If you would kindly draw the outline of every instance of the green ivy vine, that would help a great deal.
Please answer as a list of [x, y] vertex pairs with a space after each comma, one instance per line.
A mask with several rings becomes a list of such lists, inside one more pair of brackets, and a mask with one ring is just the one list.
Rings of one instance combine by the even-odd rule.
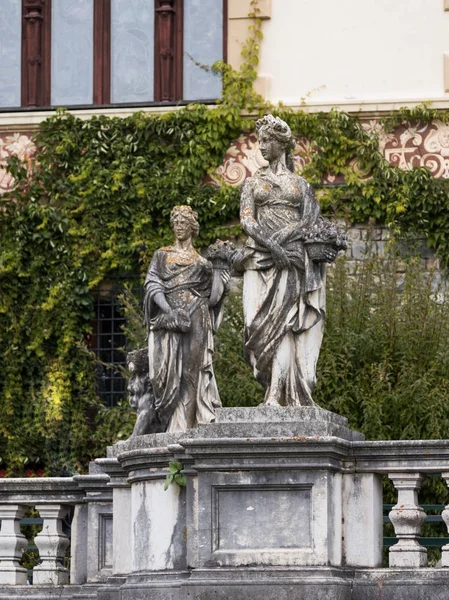
[[[262, 32], [257, 0], [251, 1], [249, 36], [242, 49], [244, 61], [238, 72], [221, 61], [211, 67], [223, 80], [223, 95], [214, 108], [194, 104], [160, 116], [136, 113], [127, 118], [108, 118], [100, 115], [84, 121], [62, 110], [44, 122], [35, 137], [38, 153], [31, 167], [17, 158], [10, 158], [7, 169], [16, 180], [15, 188], [0, 198], [0, 467], [10, 474], [21, 474], [26, 466], [44, 467], [51, 476], [85, 468], [88, 461], [104, 452], [109, 439], [99, 439], [92, 435], [95, 416], [103, 414], [96, 393], [95, 358], [89, 348], [93, 315], [93, 292], [108, 276], [144, 273], [155, 249], [170, 242], [169, 215], [174, 204], [189, 203], [198, 211], [201, 228], [198, 246], [241, 234], [238, 222], [239, 190], [229, 186], [203, 185], [208, 176], [216, 171], [233, 139], [254, 130], [255, 117], [270, 110], [287, 120], [295, 134], [306, 136], [314, 150], [303, 173], [317, 190], [324, 211], [345, 216], [354, 223], [374, 218], [402, 231], [423, 233], [444, 260], [449, 251], [448, 181], [434, 180], [426, 168], [404, 171], [387, 163], [379, 151], [377, 135], [364, 131], [358, 119], [337, 111], [313, 114], [270, 106], [254, 91]], [[394, 112], [385, 128], [407, 120], [428, 122], [435, 118], [449, 122], [449, 112], [436, 112], [425, 106], [419, 110]], [[322, 184], [327, 174], [344, 177], [345, 185], [332, 187]]]

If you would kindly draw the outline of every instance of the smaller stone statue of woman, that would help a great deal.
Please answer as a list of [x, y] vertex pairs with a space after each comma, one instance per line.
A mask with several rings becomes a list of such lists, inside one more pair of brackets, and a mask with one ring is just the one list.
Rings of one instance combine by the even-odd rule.
[[256, 378], [266, 389], [265, 404], [279, 406], [313, 406], [312, 393], [315, 382], [315, 371], [323, 334], [325, 311], [325, 263], [335, 261], [338, 251], [346, 247], [345, 236], [337, 227], [322, 218], [319, 206], [311, 186], [294, 172], [292, 151], [295, 145], [290, 127], [281, 119], [268, 115], [257, 122], [256, 126], [261, 154], [269, 163], [244, 183], [241, 199], [241, 222], [248, 239], [239, 267], [245, 270], [243, 297], [245, 322], [246, 352]]
[[215, 411], [221, 404], [213, 369], [213, 337], [221, 321], [223, 300], [226, 293], [230, 277], [229, 271], [224, 269], [214, 269], [212, 263], [200, 255], [193, 246], [193, 239], [199, 232], [197, 214], [188, 206], [175, 206], [170, 218], [175, 238], [174, 244], [155, 251], [146, 279], [145, 318], [149, 332], [148, 341], [149, 379], [154, 397], [154, 409], [157, 416], [159, 430], [171, 432], [184, 431], [197, 425], [214, 421]]

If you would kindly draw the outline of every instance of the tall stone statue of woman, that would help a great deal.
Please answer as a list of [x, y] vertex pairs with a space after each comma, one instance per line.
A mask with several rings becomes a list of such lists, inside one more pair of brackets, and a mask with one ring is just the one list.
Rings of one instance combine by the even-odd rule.
[[292, 151], [295, 143], [289, 126], [281, 119], [268, 115], [258, 121], [256, 127], [261, 154], [269, 164], [256, 172], [255, 176], [245, 182], [241, 198], [241, 224], [248, 238], [243, 256], [244, 280], [243, 302], [244, 306], [246, 349], [248, 359], [253, 368], [255, 377], [266, 389], [265, 404], [287, 406], [313, 406], [312, 393], [315, 383], [316, 365], [322, 340], [325, 315], [325, 263], [334, 261], [339, 250], [346, 247], [344, 235], [333, 225], [322, 218], [317, 200], [310, 185], [294, 172]]
[[153, 430], [173, 432], [182, 431], [214, 420], [214, 410], [221, 405], [213, 369], [213, 336], [221, 319], [222, 301], [227, 290], [230, 272], [213, 268], [211, 262], [200, 256], [193, 246], [193, 238], [200, 232], [196, 213], [188, 206], [175, 206], [171, 213], [171, 223], [175, 237], [175, 244], [155, 251], [146, 279], [145, 316], [149, 331], [148, 342], [149, 377], [154, 397], [154, 413], [159, 421], [157, 429], [153, 426]]

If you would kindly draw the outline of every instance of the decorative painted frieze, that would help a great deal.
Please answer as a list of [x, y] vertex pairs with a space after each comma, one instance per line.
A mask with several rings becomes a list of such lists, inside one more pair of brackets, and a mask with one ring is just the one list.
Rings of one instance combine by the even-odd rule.
[[[379, 136], [379, 150], [392, 165], [408, 170], [417, 167], [427, 167], [435, 178], [449, 178], [449, 125], [440, 121], [401, 126], [393, 133], [385, 133], [381, 124], [377, 119], [363, 120], [361, 125], [365, 131]], [[251, 134], [239, 138], [233, 143], [225, 155], [223, 163], [217, 170], [217, 177], [213, 179], [218, 183], [222, 182], [235, 186], [241, 185], [247, 177], [253, 176], [257, 169], [267, 164], [258, 151], [258, 145], [255, 134]], [[310, 163], [312, 155], [317, 149], [311, 141], [301, 135], [297, 138], [294, 158], [297, 171], [301, 172], [305, 165]], [[330, 174], [325, 177], [324, 183], [330, 184], [343, 182], [342, 178]], [[350, 166], [359, 172], [359, 167], [355, 160]]]
[[[435, 178], [449, 179], [449, 124], [436, 120], [429, 123], [405, 124], [397, 128], [394, 133], [385, 133], [379, 120], [371, 119], [360, 122], [365, 131], [379, 136], [379, 149], [388, 162], [403, 169], [409, 170], [415, 167], [427, 167]], [[258, 151], [258, 143], [254, 133], [240, 137], [234, 141], [226, 153], [222, 164], [207, 182], [218, 184], [224, 183], [239, 187], [248, 177], [253, 176], [257, 169], [267, 164]], [[0, 194], [12, 187], [12, 177], [4, 170], [8, 157], [13, 155], [29, 161], [34, 155], [36, 150], [30, 132], [0, 133]], [[310, 163], [313, 153], [317, 151], [316, 145], [303, 136], [299, 136], [296, 141], [294, 159], [297, 171], [301, 172], [306, 164]], [[329, 173], [324, 180], [325, 184], [344, 183], [343, 178]], [[357, 162], [353, 161], [350, 166], [355, 170], [360, 172]]]
[[16, 156], [29, 162], [36, 152], [36, 147], [30, 134], [20, 133], [7, 134], [0, 133], [0, 194], [12, 188], [13, 180], [12, 176], [6, 171], [5, 167], [7, 163], [7, 159], [11, 156]]

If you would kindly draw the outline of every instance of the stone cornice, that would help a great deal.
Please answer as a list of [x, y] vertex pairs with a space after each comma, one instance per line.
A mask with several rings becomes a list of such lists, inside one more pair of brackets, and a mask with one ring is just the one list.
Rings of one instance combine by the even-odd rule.
[[432, 98], [399, 98], [356, 101], [358, 100], [349, 100], [341, 101], [337, 100], [325, 102], [315, 102], [311, 100], [304, 102], [282, 102], [285, 106], [295, 111], [301, 110], [308, 113], [323, 112], [329, 112], [333, 109], [337, 109], [362, 118], [366, 118], [386, 115], [401, 108], [415, 108], [424, 104], [428, 105], [435, 110], [445, 110], [449, 109], [449, 95]]
[[27, 505], [42, 504], [75, 504], [83, 502], [85, 495], [83, 491], [72, 477], [62, 478], [57, 477], [55, 478], [5, 478], [0, 481], [0, 504], [9, 504], [14, 503]]
[[[304, 103], [299, 101], [284, 102], [285, 106], [295, 111], [300, 110], [308, 113], [321, 112], [328, 112], [335, 108], [363, 118], [367, 118], [386, 114], [404, 107], [413, 108], [426, 103], [436, 110], [449, 110], [449, 95], [437, 98], [415, 98], [362, 101], [349, 100], [345, 101], [319, 102], [308, 101]], [[56, 114], [56, 110], [18, 110], [9, 112], [0, 112], [0, 132], [29, 132], [37, 130], [43, 121]], [[121, 117], [127, 117], [137, 112], [143, 112], [150, 115], [161, 115], [184, 108], [187, 105], [167, 105], [160, 106], [114, 107], [99, 108], [97, 107], [67, 110], [69, 113], [86, 121], [94, 116]], [[258, 114], [243, 113], [247, 116], [258, 118]], [[216, 104], [208, 104], [208, 108], [215, 108]]]
[[[10, 112], [0, 112], [0, 132], [34, 131], [38, 129], [41, 122], [56, 114], [56, 110], [19, 110]], [[164, 106], [114, 107], [100, 108], [95, 107], [79, 109], [72, 109], [68, 110], [69, 113], [84, 120], [88, 120], [94, 116], [121, 117], [127, 117], [137, 112], [142, 112], [154, 115], [162, 115], [174, 111], [178, 111], [186, 105], [166, 105]], [[210, 105], [211, 108], [216, 105]]]

